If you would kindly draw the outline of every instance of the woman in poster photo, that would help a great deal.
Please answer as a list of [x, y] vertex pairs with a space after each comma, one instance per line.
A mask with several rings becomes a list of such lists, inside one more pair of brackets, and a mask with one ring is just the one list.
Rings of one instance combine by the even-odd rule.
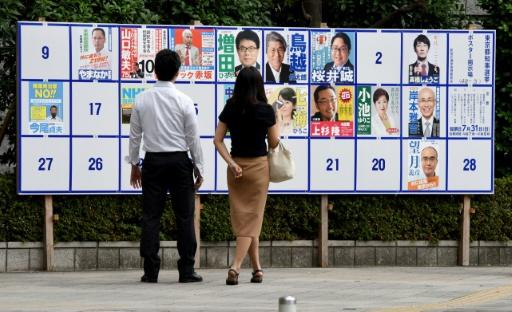
[[278, 99], [272, 104], [273, 108], [276, 113], [276, 122], [278, 123], [281, 135], [287, 135], [293, 133], [293, 120], [296, 107], [297, 99], [296, 92], [292, 88], [286, 87], [279, 92]]
[[372, 115], [372, 135], [398, 135], [399, 132], [394, 120], [391, 115], [388, 111], [389, 103], [389, 95], [387, 91], [382, 88], [379, 88], [374, 91], [373, 98], [374, 108], [374, 112]]

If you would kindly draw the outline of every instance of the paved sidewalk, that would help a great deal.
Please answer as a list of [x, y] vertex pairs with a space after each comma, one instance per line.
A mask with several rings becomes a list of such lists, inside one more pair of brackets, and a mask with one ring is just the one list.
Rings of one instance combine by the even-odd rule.
[[266, 269], [263, 284], [249, 284], [250, 271], [246, 269], [240, 275], [240, 284], [236, 286], [225, 286], [226, 270], [204, 269], [198, 271], [205, 279], [203, 283], [177, 284], [177, 271], [161, 271], [159, 284], [146, 284], [138, 282], [142, 271], [69, 272], [65, 273], [0, 273], [0, 311], [199, 311], [277, 311], [279, 296], [290, 295], [297, 297], [297, 311], [370, 311], [375, 312], [414, 311], [512, 311], [512, 268], [506, 267], [359, 267], [355, 268], [336, 268]]

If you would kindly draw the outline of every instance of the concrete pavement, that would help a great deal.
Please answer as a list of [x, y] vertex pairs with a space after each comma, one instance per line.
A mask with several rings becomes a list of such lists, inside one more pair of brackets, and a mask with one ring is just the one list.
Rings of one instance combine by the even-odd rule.
[[214, 269], [197, 270], [205, 279], [203, 283], [177, 284], [178, 274], [174, 269], [161, 271], [158, 284], [146, 284], [138, 282], [142, 271], [124, 271], [5, 273], [0, 273], [0, 311], [195, 311], [278, 311], [278, 297], [291, 295], [297, 298], [297, 311], [369, 311], [373, 312], [424, 311], [448, 311], [453, 312], [466, 311], [512, 311], [512, 268], [508, 267], [357, 267], [353, 268], [334, 268], [266, 269], [263, 284], [249, 284], [250, 270], [242, 270], [238, 286], [225, 286], [226, 270]]

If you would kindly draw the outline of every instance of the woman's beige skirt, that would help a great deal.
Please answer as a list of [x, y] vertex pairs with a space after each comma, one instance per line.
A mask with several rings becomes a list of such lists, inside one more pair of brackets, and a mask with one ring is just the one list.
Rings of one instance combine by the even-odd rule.
[[228, 167], [227, 172], [227, 178], [229, 194], [231, 225], [235, 236], [239, 237], [259, 237], [262, 225], [269, 184], [269, 170], [267, 156], [250, 158], [234, 157], [233, 159], [238, 165], [242, 167], [242, 177], [237, 179]]

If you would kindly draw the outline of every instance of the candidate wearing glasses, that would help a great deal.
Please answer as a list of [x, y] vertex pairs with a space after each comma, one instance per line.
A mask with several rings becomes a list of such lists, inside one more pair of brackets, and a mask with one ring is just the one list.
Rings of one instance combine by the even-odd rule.
[[435, 171], [437, 166], [438, 160], [438, 154], [436, 149], [432, 146], [426, 146], [421, 152], [421, 162], [422, 170], [426, 178], [430, 178], [436, 176], [436, 175]]
[[259, 53], [260, 44], [260, 40], [258, 36], [254, 31], [246, 29], [238, 33], [235, 39], [235, 42], [238, 56], [241, 64], [235, 67], [235, 75], [237, 76], [240, 71], [245, 67], [254, 67], [260, 71], [260, 65], [257, 60]]
[[409, 126], [409, 136], [416, 137], [439, 137], [440, 127], [439, 119], [434, 116], [434, 109], [436, 105], [436, 99], [434, 91], [427, 87], [423, 87], [425, 88], [420, 89], [418, 95], [418, 101], [421, 117], [416, 121], [416, 125], [413, 127]]
[[[331, 40], [331, 57], [333, 61], [328, 63], [324, 66], [324, 70], [326, 78], [326, 81], [341, 82], [353, 82], [354, 80], [353, 71], [354, 73], [354, 67], [351, 63], [349, 59], [350, 52], [351, 48], [351, 43], [350, 39], [348, 35], [342, 32], [336, 34]], [[335, 76], [335, 79], [330, 79], [330, 78]]]
[[315, 90], [314, 94], [314, 98], [315, 106], [318, 111], [311, 117], [311, 121], [338, 121], [337, 106], [337, 99], [335, 89], [330, 85], [319, 85]]
[[294, 73], [291, 69], [289, 64], [283, 64], [284, 57], [287, 49], [287, 44], [283, 36], [275, 31], [269, 33], [266, 37], [266, 56], [267, 62], [265, 68], [265, 82], [280, 83], [296, 83]]

